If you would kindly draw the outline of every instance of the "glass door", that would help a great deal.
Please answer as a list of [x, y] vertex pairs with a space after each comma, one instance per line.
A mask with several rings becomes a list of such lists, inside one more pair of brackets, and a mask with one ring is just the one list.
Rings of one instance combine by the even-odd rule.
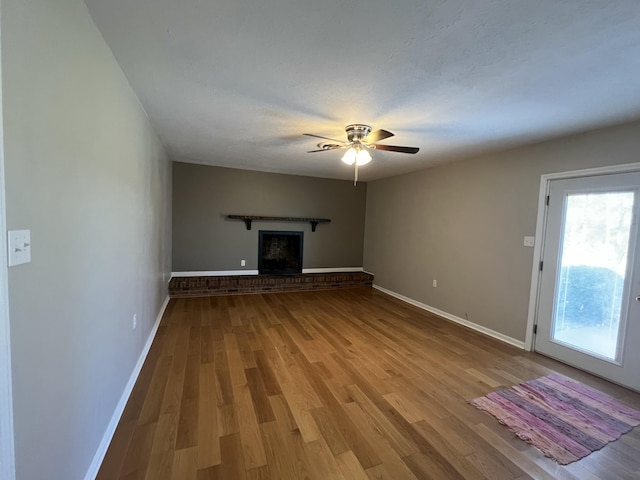
[[637, 227], [636, 216], [639, 207], [640, 173], [628, 173], [551, 181], [543, 250], [542, 270], [535, 342], [535, 350], [640, 391], [640, 320], [639, 316], [640, 290], [638, 283]]

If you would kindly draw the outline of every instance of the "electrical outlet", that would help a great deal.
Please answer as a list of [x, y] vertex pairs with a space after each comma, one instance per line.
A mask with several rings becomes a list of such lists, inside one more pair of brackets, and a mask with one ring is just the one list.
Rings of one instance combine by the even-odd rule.
[[432, 283], [432, 285], [433, 287], [437, 287], [437, 281], [435, 278]]
[[246, 262], [243, 258], [243, 260], [241, 260], [240, 264], [242, 267], [246, 266]]
[[132, 318], [132, 329], [135, 330], [137, 326], [137, 314], [134, 314]]
[[524, 238], [523, 245], [526, 247], [534, 247], [535, 245], [535, 237], [533, 236], [525, 236]]

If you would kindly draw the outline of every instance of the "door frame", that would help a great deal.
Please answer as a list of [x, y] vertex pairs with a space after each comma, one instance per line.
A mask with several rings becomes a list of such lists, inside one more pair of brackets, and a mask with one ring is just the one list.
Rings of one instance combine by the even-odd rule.
[[554, 180], [622, 173], [640, 172], [640, 162], [633, 163], [553, 173], [541, 175], [538, 203], [535, 237], [535, 241], [532, 264], [530, 292], [526, 332], [524, 345], [526, 351], [534, 351], [534, 329], [537, 324], [537, 320], [541, 278], [540, 265], [544, 252], [544, 240], [546, 232], [547, 213], [546, 200], [550, 187], [550, 182]]
[[0, 253], [1, 257], [0, 264], [0, 479], [15, 480], [15, 456], [12, 393], [11, 360], [10, 338], [8, 276], [8, 257], [6, 219], [4, 148], [3, 110], [1, 77], [2, 67], [2, 59], [0, 54]]

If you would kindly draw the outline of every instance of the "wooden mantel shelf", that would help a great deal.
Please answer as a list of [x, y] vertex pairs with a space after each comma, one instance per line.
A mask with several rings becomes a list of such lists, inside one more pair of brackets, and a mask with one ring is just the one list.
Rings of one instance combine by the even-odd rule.
[[309, 223], [311, 224], [312, 232], [316, 232], [316, 226], [320, 223], [328, 223], [332, 220], [321, 218], [311, 218], [289, 217], [263, 216], [235, 215], [226, 215], [226, 218], [236, 220], [240, 220], [245, 221], [246, 229], [251, 231], [252, 221], [273, 221], [288, 222]]

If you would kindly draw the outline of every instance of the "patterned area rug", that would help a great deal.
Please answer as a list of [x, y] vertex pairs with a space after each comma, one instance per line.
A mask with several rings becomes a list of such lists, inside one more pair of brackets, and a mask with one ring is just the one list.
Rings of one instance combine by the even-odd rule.
[[508, 388], [496, 391], [471, 401], [472, 405], [491, 414], [523, 440], [537, 447], [547, 456], [564, 465], [574, 462], [603, 447], [640, 424], [640, 412], [624, 405], [607, 395], [578, 382], [556, 374], [552, 374]]

